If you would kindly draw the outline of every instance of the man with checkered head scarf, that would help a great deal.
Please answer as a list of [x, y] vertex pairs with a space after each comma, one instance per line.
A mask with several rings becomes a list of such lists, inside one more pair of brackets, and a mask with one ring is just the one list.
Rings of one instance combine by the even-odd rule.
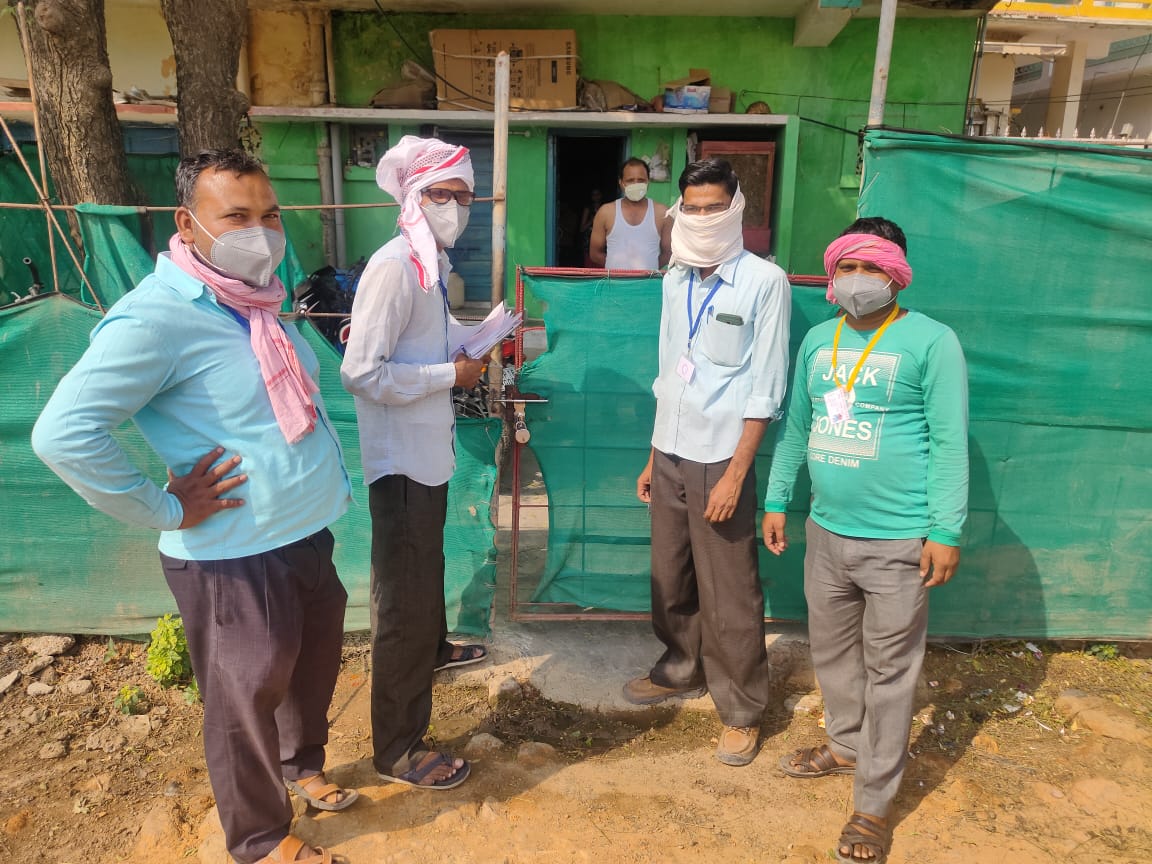
[[468, 149], [437, 140], [406, 136], [383, 156], [377, 168], [377, 184], [400, 204], [399, 233], [373, 255], [361, 277], [353, 307], [350, 334], [340, 373], [345, 387], [355, 398], [365, 481], [368, 485], [372, 526], [371, 579], [373, 763], [382, 779], [438, 791], [460, 785], [470, 773], [468, 762], [431, 749], [424, 740], [431, 714], [433, 677], [435, 669], [475, 662], [487, 656], [483, 645], [453, 645], [446, 640], [443, 539], [448, 483], [455, 466], [452, 386], [473, 387], [478, 381], [485, 361], [451, 354], [459, 324], [449, 314], [445, 282], [452, 266], [445, 253], [464, 231], [473, 197], [474, 178]]

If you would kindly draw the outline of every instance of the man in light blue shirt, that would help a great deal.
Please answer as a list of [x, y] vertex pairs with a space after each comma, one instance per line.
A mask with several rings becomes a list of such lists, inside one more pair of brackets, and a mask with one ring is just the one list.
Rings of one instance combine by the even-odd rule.
[[680, 179], [681, 200], [673, 207], [672, 266], [664, 279], [658, 375], [653, 387], [657, 405], [650, 460], [637, 481], [637, 497], [650, 504], [652, 520], [652, 615], [654, 631], [667, 648], [647, 676], [631, 680], [624, 688], [625, 699], [638, 705], [710, 693], [725, 727], [716, 755], [723, 764], [746, 765], [756, 756], [761, 718], [768, 698], [768, 674], [755, 531], [756, 494], [753, 461], [768, 424], [780, 416], [787, 381], [790, 288], [782, 269], [743, 250], [742, 232], [743, 197], [729, 162], [714, 158], [689, 165]]
[[[338, 442], [317, 391], [318, 360], [295, 327], [283, 328], [275, 316], [285, 291], [273, 272], [283, 255], [284, 238], [276, 196], [260, 163], [239, 151], [207, 151], [179, 163], [177, 233], [149, 276], [111, 308], [92, 334], [90, 347], [50, 397], [33, 431], [33, 449], [62, 479], [94, 506], [123, 521], [159, 529], [162, 565], [183, 620], [193, 667], [204, 702], [204, 741], [207, 766], [229, 851], [238, 862], [331, 860], [288, 833], [293, 814], [284, 785], [321, 810], [344, 809], [358, 794], [328, 783], [323, 774], [328, 708], [338, 675], [347, 595], [332, 564], [333, 538], [327, 527], [344, 513], [352, 492]], [[130, 418], [169, 467], [169, 483], [161, 488], [132, 464], [111, 433]], [[225, 497], [239, 487], [245, 498]]]

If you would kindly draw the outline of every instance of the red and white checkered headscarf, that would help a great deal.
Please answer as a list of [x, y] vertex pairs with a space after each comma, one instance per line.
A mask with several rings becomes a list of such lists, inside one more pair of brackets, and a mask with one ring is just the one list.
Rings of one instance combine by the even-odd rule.
[[474, 176], [468, 148], [452, 145], [435, 138], [423, 138], [408, 135], [404, 137], [384, 154], [377, 166], [376, 177], [378, 185], [402, 206], [398, 223], [402, 234], [408, 241], [421, 288], [426, 292], [439, 283], [439, 259], [435, 240], [421, 210], [420, 199], [423, 190], [441, 181], [457, 178], [465, 181], [469, 190], [474, 190]]

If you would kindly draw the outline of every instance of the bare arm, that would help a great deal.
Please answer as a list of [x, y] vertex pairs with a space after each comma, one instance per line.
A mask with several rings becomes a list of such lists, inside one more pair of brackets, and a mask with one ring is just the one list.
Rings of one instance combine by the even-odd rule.
[[672, 221], [668, 216], [668, 207], [657, 203], [656, 208], [656, 215], [657, 225], [660, 237], [660, 246], [659, 265], [661, 269], [668, 265], [671, 255], [671, 245], [670, 241]]
[[612, 227], [611, 223], [614, 219], [614, 204], [606, 204], [601, 206], [595, 217], [593, 224], [589, 250], [589, 257], [594, 266], [603, 268], [606, 264], [607, 246], [607, 236]]
[[726, 521], [733, 515], [738, 503], [743, 483], [752, 466], [764, 434], [770, 422], [768, 418], [760, 419], [750, 418], [744, 420], [743, 430], [734, 454], [726, 470], [710, 494], [704, 517], [707, 521], [714, 522]]

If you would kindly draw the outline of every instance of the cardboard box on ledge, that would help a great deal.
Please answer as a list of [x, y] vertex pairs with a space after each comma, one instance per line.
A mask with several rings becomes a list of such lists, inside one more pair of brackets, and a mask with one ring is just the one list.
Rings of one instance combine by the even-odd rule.
[[712, 89], [710, 85], [710, 71], [706, 69], [690, 69], [688, 77], [665, 83], [663, 102], [663, 110], [667, 113], [690, 114], [707, 113], [709, 109], [709, 101]]
[[708, 102], [708, 113], [732, 113], [734, 102], [734, 94], [731, 89], [722, 87], [712, 86], [710, 96]]
[[494, 85], [495, 57], [501, 50], [510, 54], [510, 107], [523, 110], [551, 110], [577, 107], [577, 52], [575, 30], [433, 30], [430, 36], [437, 80], [437, 101], [439, 110], [470, 110], [493, 111], [495, 98]]

